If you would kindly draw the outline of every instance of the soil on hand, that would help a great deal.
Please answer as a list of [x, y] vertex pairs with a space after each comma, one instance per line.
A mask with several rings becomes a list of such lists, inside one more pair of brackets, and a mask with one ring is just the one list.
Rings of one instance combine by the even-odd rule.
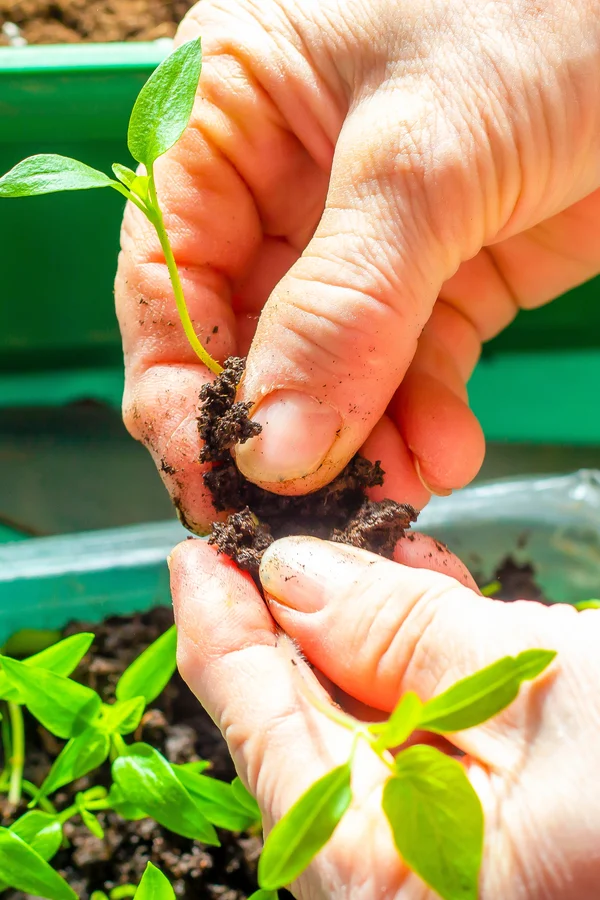
[[309, 535], [350, 544], [391, 558], [395, 545], [417, 518], [417, 513], [411, 506], [388, 500], [377, 502], [368, 500], [367, 489], [384, 483], [384, 473], [379, 462], [371, 463], [357, 454], [332, 482], [314, 493], [298, 496], [283, 496], [268, 492], [246, 480], [237, 468], [231, 453], [232, 447], [257, 435], [262, 427], [249, 419], [251, 404], [234, 401], [236, 388], [243, 373], [244, 361], [237, 357], [226, 360], [224, 372], [201, 390], [198, 429], [204, 443], [200, 455], [200, 462], [210, 462], [213, 466], [203, 475], [217, 511], [233, 511], [224, 522], [215, 522], [209, 541], [256, 577], [262, 555], [272, 541], [288, 535]]
[[18, 26], [22, 38], [29, 44], [44, 44], [90, 42], [147, 41], [173, 36], [179, 22], [193, 4], [193, 0], [17, 0], [16, 0], [0, 0], [0, 44], [10, 44], [9, 34], [1, 27], [7, 23]]
[[[77, 817], [64, 828], [70, 844], [53, 859], [52, 864], [66, 879], [81, 900], [87, 900], [95, 889], [107, 891], [118, 884], [138, 883], [149, 859], [162, 870], [172, 882], [177, 897], [183, 900], [245, 900], [256, 888], [256, 866], [261, 847], [260, 838], [218, 830], [222, 847], [208, 847], [169, 832], [149, 819], [128, 823], [112, 812], [99, 812], [98, 817], [105, 833], [104, 840], [93, 836]], [[236, 775], [226, 745], [218, 730], [179, 676], [175, 675], [163, 693], [146, 712], [136, 738], [152, 744], [173, 763], [183, 763], [199, 759], [210, 760], [213, 766], [208, 773], [229, 781]], [[95, 642], [74, 675], [77, 680], [97, 690], [105, 701], [112, 701], [116, 683], [121, 673], [144, 649], [172, 624], [172, 613], [163, 607], [142, 616], [110, 619], [100, 625], [79, 624], [66, 628], [65, 635], [88, 630], [96, 634]], [[24, 777], [40, 785], [63, 744], [27, 716], [28, 760]], [[107, 787], [111, 781], [108, 762], [102, 768], [58, 792], [52, 798], [60, 810], [70, 805], [76, 792], [100, 784]], [[32, 900], [21, 892], [7, 891], [7, 900]], [[10, 824], [11, 819], [3, 817], [2, 825]]]

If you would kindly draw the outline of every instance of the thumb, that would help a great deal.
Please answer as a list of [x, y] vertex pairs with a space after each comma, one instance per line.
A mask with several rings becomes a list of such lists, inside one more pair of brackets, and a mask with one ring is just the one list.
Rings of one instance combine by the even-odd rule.
[[298, 643], [308, 660], [344, 691], [369, 706], [389, 712], [404, 691], [413, 690], [425, 701], [459, 680], [507, 655], [514, 655], [529, 648], [557, 649], [581, 624], [571, 606], [547, 608], [535, 603], [507, 603], [487, 599], [446, 575], [424, 569], [410, 568], [357, 549], [310, 538], [287, 538], [273, 543], [264, 554], [260, 571], [262, 585], [270, 597], [270, 610], [283, 629]]
[[247, 478], [277, 493], [303, 493], [317, 489], [332, 479], [359, 449], [387, 407], [414, 356], [419, 335], [430, 316], [439, 289], [453, 267], [450, 248], [441, 251], [427, 214], [432, 200], [426, 197], [422, 181], [408, 152], [398, 148], [398, 134], [389, 136], [381, 102], [367, 112], [360, 107], [347, 119], [337, 143], [326, 206], [316, 231], [302, 256], [272, 293], [260, 318], [240, 391], [241, 399], [255, 403], [253, 418], [263, 425], [263, 433], [235, 450], [238, 466]]

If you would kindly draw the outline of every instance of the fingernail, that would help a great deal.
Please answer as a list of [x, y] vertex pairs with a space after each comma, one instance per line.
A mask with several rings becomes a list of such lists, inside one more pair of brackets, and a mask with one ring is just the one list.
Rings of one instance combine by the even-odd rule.
[[335, 409], [311, 396], [295, 390], [279, 390], [268, 396], [258, 407], [252, 418], [263, 426], [263, 431], [255, 438], [236, 448], [236, 460], [239, 468], [246, 477], [255, 482], [285, 482], [311, 474], [320, 466], [330, 450], [342, 425], [341, 417]]
[[312, 613], [323, 609], [330, 598], [351, 585], [356, 579], [356, 560], [353, 553], [343, 546], [310, 537], [290, 537], [275, 542], [264, 553], [260, 567], [260, 579], [266, 593], [285, 606], [303, 613]]
[[419, 479], [427, 491], [433, 495], [441, 497], [446, 497], [452, 495], [452, 489], [448, 489], [432, 485], [427, 481], [422, 472], [420, 461], [413, 453], [412, 455], [413, 461], [417, 475]]

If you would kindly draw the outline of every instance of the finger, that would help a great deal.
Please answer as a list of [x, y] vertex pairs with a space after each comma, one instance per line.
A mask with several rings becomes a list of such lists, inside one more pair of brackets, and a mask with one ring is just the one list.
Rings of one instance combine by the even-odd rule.
[[423, 179], [414, 176], [417, 155], [409, 135], [404, 146], [396, 128], [387, 129], [390, 112], [384, 97], [359, 107], [348, 117], [338, 140], [325, 212], [307, 249], [272, 294], [259, 321], [241, 390], [241, 397], [256, 404], [253, 415], [263, 426], [263, 433], [236, 450], [238, 465], [247, 477], [278, 493], [298, 493], [314, 490], [330, 480], [365, 441], [391, 399], [414, 356], [419, 335], [430, 316], [439, 288], [455, 264], [453, 247], [441, 249], [433, 237]]
[[260, 573], [264, 589], [273, 600], [269, 607], [279, 623], [301, 647], [307, 658], [345, 691], [367, 705], [390, 711], [404, 691], [413, 690], [424, 700], [505, 655], [513, 655], [531, 646], [557, 650], [557, 644], [577, 627], [577, 614], [571, 608], [549, 609], [529, 603], [508, 604], [483, 598], [448, 576], [434, 572], [410, 568], [356, 549], [309, 538], [288, 538], [273, 544], [264, 555]]
[[[182, 676], [222, 731], [239, 773], [271, 820], [280, 816], [310, 783], [347, 757], [351, 738], [347, 732], [313, 709], [304, 700], [297, 687], [298, 670], [303, 664], [302, 659], [288, 639], [281, 635], [251, 579], [203, 541], [191, 540], [177, 546], [170, 559], [171, 584], [178, 635], [178, 663]], [[315, 678], [311, 678], [311, 691], [321, 690]], [[306, 666], [304, 677], [309, 678], [310, 672]]]

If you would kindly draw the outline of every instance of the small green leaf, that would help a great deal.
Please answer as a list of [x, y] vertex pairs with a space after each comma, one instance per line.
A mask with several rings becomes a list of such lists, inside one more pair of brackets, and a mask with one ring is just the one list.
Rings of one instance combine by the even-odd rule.
[[57, 853], [62, 841], [62, 826], [57, 817], [41, 811], [35, 810], [24, 814], [8, 829], [30, 845], [45, 861], [49, 860]]
[[128, 821], [136, 821], [148, 817], [147, 813], [127, 801], [118, 785], [113, 783], [108, 794], [108, 802], [113, 810], [119, 814], [120, 816]]
[[218, 846], [219, 842], [213, 827], [199, 809], [187, 791], [178, 779], [167, 760], [154, 748], [144, 743], [137, 743], [128, 747], [128, 754], [117, 757], [112, 766], [113, 777], [127, 803], [143, 811], [162, 825], [175, 833], [213, 845]]
[[[88, 650], [94, 638], [92, 633], [80, 633], [67, 638], [22, 661], [23, 665], [30, 667], [43, 668], [63, 676], [69, 676], [75, 669]], [[17, 687], [12, 685], [4, 672], [0, 670], [0, 697], [13, 702], [24, 703]]]
[[351, 766], [347, 763], [334, 769], [318, 780], [309, 788], [274, 827], [267, 837], [258, 866], [258, 880], [260, 887], [266, 890], [276, 890], [294, 881], [307, 867], [315, 856], [328, 841], [351, 803]]
[[150, 169], [153, 163], [178, 141], [189, 122], [200, 77], [202, 56], [200, 38], [181, 45], [163, 61], [150, 77], [137, 97], [130, 119], [128, 133], [128, 147], [133, 157]]
[[28, 844], [14, 832], [5, 828], [0, 828], [0, 879], [14, 889], [50, 900], [77, 900], [77, 896], [62, 877]]
[[148, 195], [149, 179], [147, 175], [139, 175], [129, 168], [118, 163], [113, 163], [112, 169], [117, 178], [133, 193], [141, 199], [145, 201]]
[[97, 890], [92, 892], [90, 896], [90, 900], [109, 900], [108, 896], [105, 892], [100, 890]]
[[137, 173], [128, 167], [119, 163], [112, 163], [112, 170], [114, 174], [119, 180], [123, 184], [129, 189], [137, 177]]
[[135, 894], [135, 900], [174, 900], [175, 896], [174, 890], [165, 875], [160, 872], [152, 863], [148, 862], [142, 878]]
[[35, 799], [36, 804], [41, 797], [47, 796], [63, 786], [87, 774], [100, 766], [108, 756], [110, 745], [109, 735], [91, 726], [75, 737], [68, 741], [54, 762]]
[[238, 777], [231, 782], [231, 787], [236, 798], [242, 807], [246, 809], [254, 821], [260, 821], [262, 816], [259, 806], [255, 799]]
[[461, 764], [432, 747], [424, 745], [416, 745], [400, 753], [396, 759], [396, 774], [384, 786], [382, 806], [391, 827], [396, 846], [406, 864], [445, 900], [478, 900], [478, 877], [482, 859], [484, 826], [483, 814], [480, 802]]
[[67, 738], [78, 735], [88, 727], [97, 716], [101, 703], [100, 697], [92, 690], [69, 679], [42, 668], [32, 667], [7, 657], [0, 656], [0, 661], [10, 683], [18, 689], [28, 709], [46, 728], [58, 737]]
[[574, 608], [578, 611], [583, 611], [587, 609], [600, 609], [600, 600], [594, 599], [589, 599], [591, 600], [580, 601], [574, 604]]
[[118, 701], [111, 705], [103, 705], [102, 710], [102, 717], [100, 721], [100, 727], [108, 733], [115, 732], [122, 735], [128, 734], [136, 730], [141, 720], [146, 704], [144, 697], [135, 697], [130, 700], [122, 701]]
[[114, 186], [115, 182], [105, 174], [73, 159], [54, 154], [40, 154], [26, 159], [20, 162], [0, 179], [0, 197], [18, 197], [31, 196], [63, 191], [81, 190]]
[[104, 839], [104, 832], [96, 816], [83, 806], [79, 806], [78, 809], [83, 823], [94, 836], [100, 839]]
[[170, 680], [176, 669], [176, 649], [177, 641], [176, 626], [170, 628], [137, 657], [133, 663], [125, 670], [116, 687], [116, 696], [118, 700], [123, 701], [139, 697], [144, 697], [147, 704], [151, 703], [163, 690]]
[[276, 891], [266, 890], [260, 889], [253, 893], [247, 900], [278, 900], [278, 892]]
[[386, 723], [370, 726], [371, 733], [378, 734], [377, 740], [373, 745], [373, 749], [377, 752], [400, 746], [412, 733], [418, 727], [423, 705], [416, 693], [408, 692], [403, 695]]
[[197, 807], [213, 825], [236, 832], [245, 830], [257, 820], [239, 803], [230, 784], [201, 774], [192, 772], [180, 766], [172, 765], [172, 770], [194, 801]]
[[503, 587], [499, 581], [496, 580], [491, 582], [480, 588], [481, 594], [486, 597], [490, 597], [497, 593]]
[[431, 700], [424, 705], [418, 727], [433, 732], [452, 733], [476, 726], [495, 716], [509, 705], [516, 697], [522, 682], [533, 679], [546, 669], [557, 654], [553, 651], [532, 649], [523, 652], [515, 657], [506, 657], [455, 684], [446, 691]]
[[135, 885], [131, 884], [124, 884], [111, 889], [110, 894], [110, 900], [123, 900], [126, 898], [134, 897], [137, 889]]

